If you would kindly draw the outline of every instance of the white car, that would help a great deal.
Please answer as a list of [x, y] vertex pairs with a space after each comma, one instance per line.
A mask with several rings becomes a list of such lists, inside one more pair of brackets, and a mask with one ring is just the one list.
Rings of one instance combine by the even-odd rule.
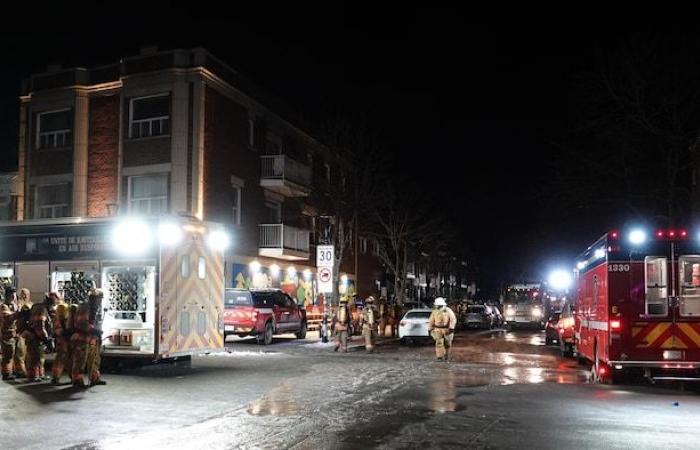
[[414, 309], [407, 312], [400, 322], [398, 330], [399, 336], [402, 343], [407, 343], [421, 339], [427, 339], [431, 337], [429, 331], [429, 318], [432, 311], [431, 309]]

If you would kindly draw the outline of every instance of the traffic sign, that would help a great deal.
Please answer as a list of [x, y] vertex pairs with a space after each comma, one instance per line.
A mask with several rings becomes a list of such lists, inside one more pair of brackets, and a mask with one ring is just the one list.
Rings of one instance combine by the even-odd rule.
[[317, 267], [325, 267], [332, 268], [334, 265], [334, 245], [317, 245], [317, 261], [316, 263]]
[[318, 289], [320, 293], [333, 293], [332, 269], [327, 267], [319, 267], [317, 275]]

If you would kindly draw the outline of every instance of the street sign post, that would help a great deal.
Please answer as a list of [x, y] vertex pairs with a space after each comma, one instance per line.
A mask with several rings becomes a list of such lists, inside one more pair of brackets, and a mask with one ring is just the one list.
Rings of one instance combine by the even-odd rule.
[[333, 290], [333, 285], [334, 247], [333, 245], [317, 245], [317, 282], [319, 293], [324, 293], [324, 308], [322, 332], [322, 342], [328, 342], [328, 331], [329, 309], [328, 294], [332, 294]]

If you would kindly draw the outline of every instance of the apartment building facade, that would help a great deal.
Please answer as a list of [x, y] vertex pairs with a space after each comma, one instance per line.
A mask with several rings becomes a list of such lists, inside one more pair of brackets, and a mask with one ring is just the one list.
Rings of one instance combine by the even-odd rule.
[[[148, 47], [136, 56], [124, 58], [113, 64], [89, 69], [52, 67], [48, 72], [31, 76], [24, 84], [20, 108], [17, 220], [52, 219], [63, 217], [105, 217], [119, 215], [187, 215], [228, 225], [234, 240], [227, 257], [227, 287], [284, 286], [305, 301], [313, 292], [315, 246], [320, 236], [319, 218], [327, 213], [330, 188], [345, 182], [351, 164], [283, 116], [263, 92], [204, 49], [161, 51]], [[356, 289], [354, 244], [341, 265], [345, 293]], [[361, 283], [360, 295], [375, 294], [382, 278]], [[380, 272], [369, 267], [366, 276], [376, 277]]]

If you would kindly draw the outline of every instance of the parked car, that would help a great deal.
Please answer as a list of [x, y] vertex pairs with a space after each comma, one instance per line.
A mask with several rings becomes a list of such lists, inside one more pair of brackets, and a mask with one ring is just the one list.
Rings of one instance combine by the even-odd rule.
[[494, 316], [489, 306], [483, 305], [469, 305], [466, 310], [465, 325], [468, 328], [473, 327], [477, 328], [492, 329], [494, 326]]
[[569, 357], [574, 356], [575, 350], [575, 309], [571, 303], [566, 302], [563, 307], [558, 323], [559, 345], [562, 356]]
[[298, 339], [306, 338], [307, 322], [305, 309], [299, 307], [289, 295], [277, 289], [248, 290], [244, 289], [226, 289], [225, 296], [224, 327], [224, 337], [231, 335], [236, 335], [240, 337], [255, 336], [259, 344], [270, 345], [273, 340], [273, 335], [287, 333], [294, 333]]
[[551, 345], [559, 342], [559, 332], [560, 328], [558, 326], [560, 318], [561, 313], [562, 312], [558, 311], [553, 313], [549, 316], [545, 326], [545, 345]]
[[401, 343], [407, 344], [417, 340], [426, 340], [431, 338], [429, 331], [429, 319], [432, 309], [414, 309], [407, 312], [401, 320], [399, 324], [398, 332]]

